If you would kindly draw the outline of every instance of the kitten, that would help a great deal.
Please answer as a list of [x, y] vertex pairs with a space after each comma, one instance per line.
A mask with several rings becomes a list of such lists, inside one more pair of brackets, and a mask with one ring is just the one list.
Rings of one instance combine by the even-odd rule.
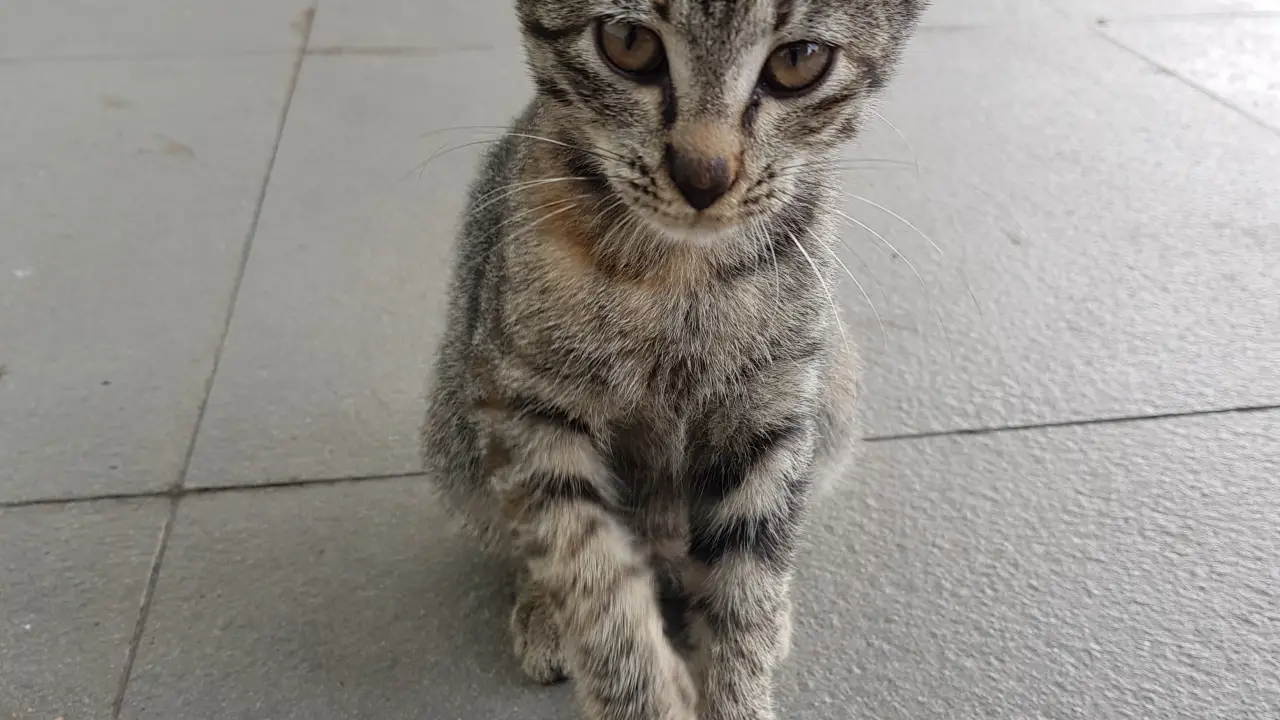
[[[765, 720], [775, 717], [771, 675], [789, 645], [792, 559], [813, 488], [822, 477], [840, 474], [856, 442], [852, 427], [852, 356], [835, 313], [832, 205], [839, 191], [833, 162], [842, 144], [856, 135], [868, 100], [890, 73], [925, 0], [516, 0], [537, 96], [490, 152], [472, 192], [457, 251], [447, 330], [438, 356], [423, 435], [424, 461], [449, 503], [487, 543], [514, 561], [518, 591], [510, 627], [524, 672], [543, 683], [569, 676], [590, 720]], [[658, 595], [685, 597], [692, 657], [686, 662], [665, 635]]]

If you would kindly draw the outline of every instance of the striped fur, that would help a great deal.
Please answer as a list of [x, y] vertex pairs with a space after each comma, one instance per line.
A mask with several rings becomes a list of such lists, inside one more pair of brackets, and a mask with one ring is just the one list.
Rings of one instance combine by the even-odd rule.
[[[516, 562], [519, 592], [511, 620], [516, 653], [526, 674], [543, 683], [570, 676], [590, 720], [767, 720], [774, 717], [771, 675], [789, 645], [791, 567], [815, 483], [843, 471], [852, 444], [853, 360], [826, 289], [835, 285], [830, 206], [838, 191], [837, 179], [824, 164], [857, 129], [868, 95], [883, 84], [921, 8], [918, 0], [518, 0], [537, 95], [506, 136], [492, 147], [475, 184], [457, 248], [447, 330], [439, 351], [423, 436], [424, 461], [446, 500], [485, 542]], [[638, 23], [657, 31], [667, 49], [668, 71], [655, 82], [637, 83], [608, 69], [596, 49], [594, 29], [600, 18]], [[818, 40], [839, 47], [834, 66], [820, 86], [799, 98], [773, 97], [758, 86], [760, 68], [774, 47], [797, 40]], [[700, 213], [681, 198], [663, 164], [672, 147], [683, 153], [719, 153], [736, 175], [729, 191]], [[685, 659], [664, 635], [658, 592], [687, 599], [692, 657]]]

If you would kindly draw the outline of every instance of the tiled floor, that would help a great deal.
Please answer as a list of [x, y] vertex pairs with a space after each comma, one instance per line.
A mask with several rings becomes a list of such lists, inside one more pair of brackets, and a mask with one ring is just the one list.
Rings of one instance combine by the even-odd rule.
[[[528, 95], [513, 16], [502, 0], [9, 0], [0, 10], [0, 720], [555, 719], [574, 716], [567, 690], [526, 686], [506, 653], [504, 578], [453, 531], [417, 478], [415, 440], [426, 362], [439, 329], [450, 241], [478, 146], [420, 165], [440, 147], [477, 138], [440, 128], [506, 122]], [[846, 258], [877, 306], [887, 334], [852, 283], [840, 295], [866, 359], [866, 462], [821, 510], [800, 571], [796, 650], [780, 681], [786, 719], [1280, 718], [1280, 46], [1280, 0], [937, 0], [880, 112], [854, 156], [916, 162], [850, 171], [850, 192], [900, 213], [944, 250], [872, 204], [850, 197], [847, 209], [897, 246], [912, 265], [878, 250], [867, 233], [850, 228]]]

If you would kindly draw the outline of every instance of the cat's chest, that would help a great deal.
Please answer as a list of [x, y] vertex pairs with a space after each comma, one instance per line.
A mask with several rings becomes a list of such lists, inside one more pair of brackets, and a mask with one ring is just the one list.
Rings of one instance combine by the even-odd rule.
[[651, 402], [682, 404], [703, 396], [721, 394], [741, 380], [745, 371], [781, 339], [795, 334], [788, 316], [763, 305], [763, 294], [735, 286], [667, 296], [620, 297], [607, 311], [595, 317], [593, 336], [610, 338], [611, 358], [619, 384], [642, 390]]
[[529, 275], [548, 279], [537, 284], [515, 285], [505, 298], [503, 324], [522, 354], [538, 359], [539, 366], [615, 408], [623, 410], [645, 404], [680, 406], [702, 399], [744, 390], [745, 377], [781, 347], [815, 331], [813, 304], [805, 297], [809, 288], [775, 272], [744, 272], [729, 277], [668, 262], [661, 270], [638, 276], [607, 272], [607, 265], [568, 252], [568, 242], [539, 245]]

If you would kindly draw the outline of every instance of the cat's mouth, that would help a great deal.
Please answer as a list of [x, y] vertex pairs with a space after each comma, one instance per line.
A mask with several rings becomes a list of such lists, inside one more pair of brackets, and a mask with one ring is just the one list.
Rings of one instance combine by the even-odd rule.
[[731, 211], [712, 210], [684, 213], [663, 208], [632, 205], [632, 210], [661, 234], [677, 241], [701, 243], [716, 241], [732, 234], [743, 225], [743, 219]]
[[624, 183], [624, 187], [615, 187], [616, 193], [631, 214], [658, 233], [677, 241], [698, 242], [711, 242], [732, 234], [746, 225], [749, 220], [740, 203], [733, 198], [727, 197], [709, 207], [700, 210], [692, 207], [675, 193], [663, 193], [652, 180], [650, 184]]

